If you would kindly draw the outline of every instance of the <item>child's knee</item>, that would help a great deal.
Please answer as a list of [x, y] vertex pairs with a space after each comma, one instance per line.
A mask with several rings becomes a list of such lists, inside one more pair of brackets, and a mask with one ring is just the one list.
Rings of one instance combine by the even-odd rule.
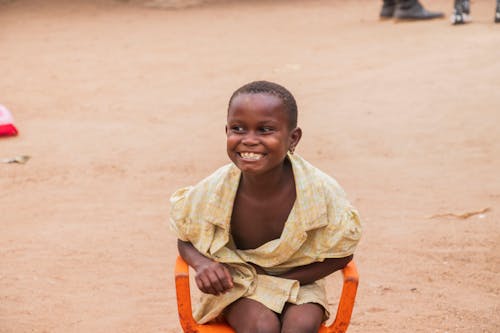
[[279, 318], [275, 313], [261, 304], [255, 301], [247, 299], [241, 299], [230, 305], [225, 314], [226, 319], [236, 332], [240, 333], [280, 333], [281, 325]]
[[278, 317], [271, 311], [265, 314], [261, 313], [259, 316], [255, 317], [249, 316], [243, 319], [241, 323], [235, 327], [237, 332], [260, 333], [280, 333], [281, 325]]
[[251, 332], [266, 333], [280, 333], [281, 327], [279, 326], [281, 326], [280, 322], [278, 318], [274, 313], [270, 313], [269, 315], [261, 319], [256, 321], [254, 329], [250, 330]]
[[288, 309], [283, 319], [282, 328], [282, 333], [305, 333], [318, 332], [322, 322], [323, 318], [323, 310], [321, 306], [314, 304], [308, 304], [305, 306], [298, 306], [293, 309]]
[[318, 332], [321, 325], [321, 320], [314, 320], [311, 318], [302, 318], [299, 320], [291, 320], [289, 319], [287, 323], [283, 325], [281, 333], [305, 333]]

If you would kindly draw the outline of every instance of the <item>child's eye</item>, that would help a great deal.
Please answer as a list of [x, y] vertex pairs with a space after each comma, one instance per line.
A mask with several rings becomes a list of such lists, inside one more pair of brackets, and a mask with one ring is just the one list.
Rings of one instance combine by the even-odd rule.
[[244, 128], [241, 126], [232, 126], [231, 129], [232, 132], [238, 133], [242, 133], [244, 132]]
[[264, 127], [260, 128], [260, 131], [264, 133], [269, 133], [274, 131], [275, 130], [271, 127]]

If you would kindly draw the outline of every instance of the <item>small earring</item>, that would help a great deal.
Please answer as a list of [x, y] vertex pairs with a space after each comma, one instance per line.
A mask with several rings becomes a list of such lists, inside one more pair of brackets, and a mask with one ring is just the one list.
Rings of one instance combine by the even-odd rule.
[[293, 155], [294, 153], [295, 147], [291, 146], [289, 149], [290, 154]]

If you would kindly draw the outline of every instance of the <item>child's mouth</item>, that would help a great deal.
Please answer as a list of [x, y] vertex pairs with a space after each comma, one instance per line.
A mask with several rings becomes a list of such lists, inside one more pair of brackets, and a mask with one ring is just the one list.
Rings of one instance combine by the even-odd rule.
[[246, 160], [256, 161], [257, 160], [261, 159], [264, 155], [259, 153], [249, 152], [242, 152], [238, 153], [240, 157]]

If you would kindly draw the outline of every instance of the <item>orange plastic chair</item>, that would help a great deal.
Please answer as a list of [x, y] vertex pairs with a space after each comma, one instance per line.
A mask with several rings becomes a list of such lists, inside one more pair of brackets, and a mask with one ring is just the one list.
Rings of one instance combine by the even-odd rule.
[[[189, 276], [189, 268], [187, 263], [178, 255], [175, 267], [175, 279], [177, 302], [179, 318], [182, 328], [185, 333], [234, 333], [234, 330], [228, 325], [224, 323], [215, 323], [199, 324], [193, 319], [192, 312]], [[322, 325], [318, 333], [342, 333], [346, 332], [350, 321], [356, 295], [359, 277], [354, 261], [351, 261], [343, 270], [343, 286], [337, 311], [336, 317], [332, 324], [328, 326]]]

